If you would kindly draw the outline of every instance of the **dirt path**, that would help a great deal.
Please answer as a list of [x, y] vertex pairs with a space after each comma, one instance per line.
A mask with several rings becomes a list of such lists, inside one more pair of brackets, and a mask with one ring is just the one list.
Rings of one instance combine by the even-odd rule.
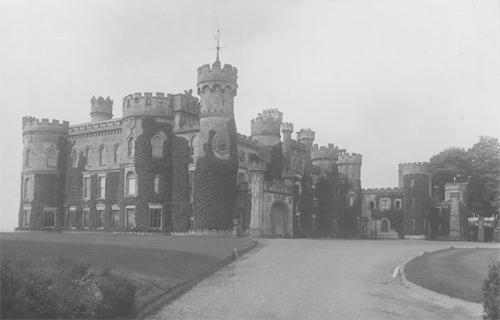
[[[403, 285], [401, 281], [392, 279], [393, 269], [419, 254], [421, 250], [432, 251], [448, 248], [452, 245], [456, 247], [477, 247], [477, 243], [462, 243], [414, 241], [298, 240], [282, 240], [260, 239], [260, 245], [249, 254], [212, 275], [185, 294], [150, 317], [150, 319], [471, 319], [480, 317], [459, 304], [448, 305], [420, 294]], [[487, 247], [498, 247], [498, 245], [483, 245]]]

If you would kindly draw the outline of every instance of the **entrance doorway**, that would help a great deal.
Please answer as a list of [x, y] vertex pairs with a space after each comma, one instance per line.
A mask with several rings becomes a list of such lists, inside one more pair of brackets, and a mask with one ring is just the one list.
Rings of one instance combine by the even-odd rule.
[[272, 206], [270, 214], [271, 230], [271, 237], [279, 237], [284, 238], [288, 233], [287, 223], [288, 221], [288, 209], [286, 205], [280, 202], [277, 202]]

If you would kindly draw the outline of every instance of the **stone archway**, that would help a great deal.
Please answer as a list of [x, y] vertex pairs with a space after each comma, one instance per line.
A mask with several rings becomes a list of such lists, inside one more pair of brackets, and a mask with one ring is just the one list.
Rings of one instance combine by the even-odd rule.
[[271, 208], [270, 217], [270, 221], [271, 223], [270, 228], [271, 234], [270, 232], [271, 237], [279, 237], [283, 238], [288, 235], [288, 227], [287, 229], [288, 221], [288, 209], [286, 205], [280, 202], [275, 202]]

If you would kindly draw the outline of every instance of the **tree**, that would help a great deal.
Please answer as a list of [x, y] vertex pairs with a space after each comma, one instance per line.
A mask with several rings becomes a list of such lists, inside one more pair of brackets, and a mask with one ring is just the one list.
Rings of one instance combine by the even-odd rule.
[[445, 187], [445, 183], [458, 182], [462, 182], [469, 183], [472, 173], [472, 166], [470, 156], [468, 152], [465, 149], [456, 147], [450, 147], [433, 156], [430, 160], [432, 177], [432, 186], [438, 187], [438, 195], [439, 199], [444, 199]]
[[481, 136], [479, 142], [475, 144], [468, 151], [471, 160], [472, 174], [468, 188], [469, 194], [469, 209], [476, 214], [483, 216], [490, 216], [498, 213], [500, 206], [500, 145], [497, 138], [485, 136]]

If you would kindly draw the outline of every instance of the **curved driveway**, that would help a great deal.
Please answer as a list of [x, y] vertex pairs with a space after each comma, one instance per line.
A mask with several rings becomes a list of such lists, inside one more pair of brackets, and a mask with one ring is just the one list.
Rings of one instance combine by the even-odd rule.
[[404, 285], [401, 280], [392, 278], [395, 267], [403, 264], [424, 250], [429, 252], [451, 247], [499, 247], [498, 244], [490, 244], [394, 240], [320, 240], [298, 239], [258, 239], [260, 246], [228, 266], [221, 269], [203, 281], [179, 298], [149, 317], [152, 319], [471, 319], [479, 317], [460, 303], [450, 304], [423, 295]]

